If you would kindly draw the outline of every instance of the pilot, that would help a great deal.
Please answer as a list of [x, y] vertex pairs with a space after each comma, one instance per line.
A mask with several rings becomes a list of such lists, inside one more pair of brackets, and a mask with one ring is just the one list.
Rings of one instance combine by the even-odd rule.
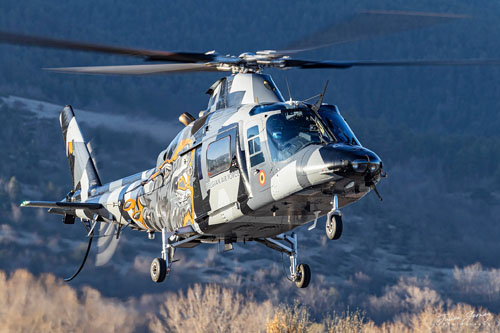
[[278, 114], [270, 117], [267, 124], [267, 128], [270, 138], [270, 148], [273, 159], [274, 160], [280, 161], [285, 159], [292, 155], [296, 150], [290, 143], [293, 142], [300, 130], [301, 125], [299, 120], [288, 120], [284, 114]]
[[269, 121], [267, 123], [267, 127], [268, 131], [271, 135], [272, 140], [276, 147], [276, 148], [281, 149], [284, 141], [283, 134], [284, 126], [286, 123], [286, 118], [282, 115], [278, 114], [270, 117]]

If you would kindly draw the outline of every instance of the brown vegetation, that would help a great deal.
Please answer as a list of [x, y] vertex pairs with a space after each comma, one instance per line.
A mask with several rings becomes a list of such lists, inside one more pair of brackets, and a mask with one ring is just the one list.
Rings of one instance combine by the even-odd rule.
[[197, 283], [184, 294], [183, 292], [166, 295], [165, 300], [160, 306], [159, 315], [152, 320], [150, 329], [155, 332], [165, 332], [165, 330], [179, 332], [255, 332], [264, 331], [266, 322], [273, 312], [273, 307], [270, 301], [257, 302], [250, 296], [244, 296], [231, 290], [215, 285], [208, 285], [203, 287]]
[[404, 315], [394, 321], [377, 325], [372, 321], [366, 321], [363, 313], [358, 310], [354, 312], [348, 311], [342, 314], [333, 314], [320, 323], [308, 321], [308, 313], [306, 309], [296, 305], [292, 307], [282, 307], [277, 310], [272, 320], [267, 322], [267, 333], [278, 333], [285, 332], [289, 333], [310, 332], [329, 332], [333, 333], [342, 332], [386, 333], [433, 332], [439, 333], [450, 332], [498, 332], [500, 328], [500, 315], [495, 315], [481, 308], [477, 309], [465, 304], [459, 304], [448, 310], [444, 310], [442, 306], [429, 306], [417, 313]]
[[9, 277], [0, 270], [0, 331], [5, 332], [66, 332], [70, 331], [105, 332], [115, 331], [126, 332], [131, 332], [143, 321], [134, 308], [130, 305], [108, 298], [102, 297], [98, 291], [87, 287], [83, 288], [80, 297], [76, 290], [50, 274], [44, 274], [40, 278], [36, 278], [26, 270], [18, 270]]
[[[393, 295], [407, 312], [400, 313], [393, 321], [378, 325], [368, 318], [359, 310], [339, 314], [331, 311], [331, 307], [324, 306], [323, 320], [318, 322], [312, 320], [308, 308], [296, 302], [293, 306], [273, 305], [269, 300], [260, 302], [250, 297], [216, 285], [195, 285], [186, 292], [170, 293], [154, 296], [145, 296], [140, 300], [124, 301], [103, 297], [95, 289], [84, 287], [80, 292], [48, 273], [37, 278], [25, 270], [18, 270], [9, 276], [0, 270], [0, 331], [48, 331], [52, 332], [115, 331], [125, 332], [149, 330], [155, 332], [267, 332], [271, 333], [286, 332], [292, 333], [307, 332], [494, 332], [500, 331], [500, 315], [465, 304], [459, 304], [446, 309], [438, 297], [425, 297], [416, 307], [415, 296], [423, 291], [423, 296], [433, 294], [423, 286], [416, 292], [415, 281], [401, 281], [377, 301], [384, 305]], [[412, 296], [401, 290], [415, 290]], [[400, 303], [402, 296], [409, 297], [406, 302]], [[152, 312], [143, 310], [152, 308]]]

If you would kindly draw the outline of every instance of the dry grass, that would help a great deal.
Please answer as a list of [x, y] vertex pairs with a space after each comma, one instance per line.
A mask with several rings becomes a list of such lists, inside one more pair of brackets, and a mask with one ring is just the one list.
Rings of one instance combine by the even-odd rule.
[[464, 304], [460, 304], [446, 311], [441, 307], [428, 307], [419, 313], [408, 315], [392, 323], [387, 323], [377, 326], [371, 321], [363, 326], [362, 332], [372, 333], [387, 332], [387, 333], [398, 332], [404, 333], [409, 332], [434, 332], [438, 333], [445, 332], [455, 332], [459, 333], [472, 332], [500, 332], [500, 317], [480, 308], [476, 309], [469, 305]]
[[309, 314], [306, 308], [295, 304], [294, 307], [283, 306], [276, 310], [274, 317], [266, 323], [267, 333], [327, 332], [332, 333], [343, 332], [354, 333], [358, 332], [369, 333], [388, 333], [433, 332], [437, 333], [452, 332], [464, 333], [469, 332], [500, 332], [500, 315], [495, 315], [483, 309], [464, 304], [460, 304], [448, 310], [444, 310], [442, 306], [429, 306], [418, 313], [401, 315], [397, 320], [376, 325], [373, 321], [366, 321], [364, 313], [358, 310], [352, 312], [348, 311], [344, 313], [327, 317], [322, 323], [309, 322]]
[[293, 307], [282, 305], [276, 310], [273, 318], [267, 322], [266, 329], [266, 333], [280, 333], [331, 332], [362, 332], [364, 325], [364, 314], [359, 311], [352, 312], [348, 311], [339, 315], [334, 312], [332, 316], [328, 316], [322, 323], [317, 323], [309, 320], [310, 317], [307, 308], [296, 303]]
[[[459, 304], [446, 310], [442, 304], [428, 304], [423, 308], [411, 306], [397, 316], [395, 320], [378, 325], [365, 318], [365, 314], [360, 311], [328, 314], [334, 304], [324, 306], [324, 320], [318, 322], [312, 321], [308, 308], [300, 304], [273, 306], [269, 300], [262, 302], [257, 301], [253, 298], [216, 285], [196, 285], [188, 289], [186, 293], [167, 293], [124, 302], [117, 299], [102, 297], [98, 291], [87, 287], [78, 292], [73, 288], [48, 273], [37, 278], [25, 270], [19, 270], [8, 276], [0, 270], [0, 332], [113, 332], [117, 331], [124, 332], [149, 330], [156, 332], [267, 332], [271, 333], [328, 332], [364, 332], [368, 333], [419, 332], [500, 332], [500, 315], [465, 304]], [[157, 313], [140, 312], [146, 304], [148, 309], [159, 309]]]
[[325, 331], [330, 332], [347, 332], [351, 333], [356, 332], [360, 332], [364, 326], [365, 318], [365, 314], [359, 310], [352, 312], [348, 309], [346, 312], [339, 315], [333, 312], [333, 316], [327, 318], [324, 323]]

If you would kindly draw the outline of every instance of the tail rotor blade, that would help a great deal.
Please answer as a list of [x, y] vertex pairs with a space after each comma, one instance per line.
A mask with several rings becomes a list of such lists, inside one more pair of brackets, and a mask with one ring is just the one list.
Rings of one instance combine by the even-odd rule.
[[101, 266], [106, 264], [111, 259], [115, 252], [118, 245], [119, 240], [116, 236], [118, 229], [117, 225], [111, 223], [107, 223], [101, 222], [99, 228], [99, 237], [97, 243], [96, 266]]

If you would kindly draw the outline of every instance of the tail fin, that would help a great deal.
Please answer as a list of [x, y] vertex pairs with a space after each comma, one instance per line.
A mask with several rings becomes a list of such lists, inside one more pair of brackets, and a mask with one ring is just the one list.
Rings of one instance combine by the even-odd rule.
[[88, 197], [88, 193], [89, 189], [95, 186], [100, 186], [101, 182], [98, 175], [97, 170], [86, 145], [79, 127], [76, 120], [72, 107], [68, 105], [62, 111], [60, 115], [60, 122], [65, 143], [66, 151], [73, 179], [73, 186], [75, 190], [81, 190], [81, 196], [82, 200], [86, 200]]

